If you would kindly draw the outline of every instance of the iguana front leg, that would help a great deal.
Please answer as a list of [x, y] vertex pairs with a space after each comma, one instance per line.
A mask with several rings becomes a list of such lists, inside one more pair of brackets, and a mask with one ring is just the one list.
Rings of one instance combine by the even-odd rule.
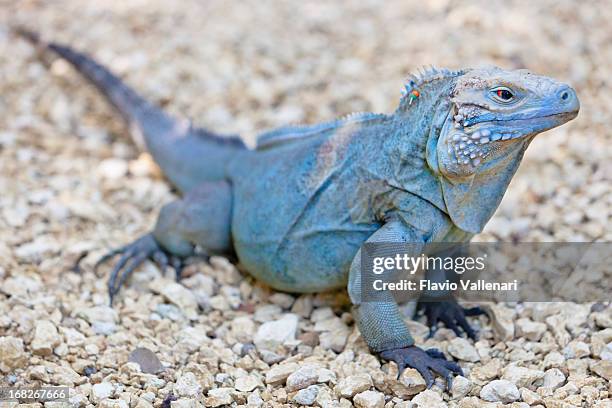
[[232, 197], [230, 183], [223, 181], [217, 182], [205, 182], [189, 192], [184, 198], [170, 203], [163, 207], [153, 231], [139, 238], [132, 243], [110, 252], [98, 261], [97, 266], [117, 255], [121, 255], [111, 273], [108, 284], [109, 293], [111, 304], [114, 297], [136, 268], [149, 258], [165, 269], [169, 264], [174, 268], [179, 280], [184, 259], [194, 255], [196, 246], [201, 248], [206, 254], [227, 253], [231, 250], [231, 219]]
[[[400, 375], [405, 367], [411, 367], [417, 369], [425, 379], [428, 389], [434, 382], [432, 371], [445, 378], [450, 390], [452, 379], [452, 373], [462, 374], [461, 368], [454, 362], [446, 360], [441, 352], [434, 350], [424, 350], [414, 345], [414, 341], [404, 321], [397, 304], [390, 292], [383, 292], [384, 299], [373, 302], [362, 302], [361, 295], [361, 249], [354, 258], [350, 269], [348, 291], [354, 307], [353, 312], [356, 321], [362, 335], [371, 350], [384, 359], [397, 362]], [[409, 228], [399, 219], [392, 219], [384, 225], [367, 240], [368, 243], [383, 242], [412, 243], [424, 241], [413, 230]]]
[[[465, 317], [472, 316], [478, 316], [486, 313], [479, 307], [465, 308], [458, 304], [451, 291], [444, 291], [437, 290], [423, 293], [417, 305], [417, 313], [423, 313], [426, 318], [428, 327], [430, 328], [429, 337], [433, 337], [438, 327], [438, 323], [441, 322], [455, 333], [458, 337], [462, 336], [462, 330], [470, 339], [477, 340], [477, 334]], [[427, 270], [426, 276], [429, 281], [442, 283], [448, 280], [457, 283], [458, 279], [460, 275], [454, 272], [449, 272], [444, 269], [435, 268]], [[444, 258], [451, 257], [455, 258], [469, 255], [466, 250], [463, 244], [448, 246], [442, 249], [442, 252], [434, 254], [438, 257]]]

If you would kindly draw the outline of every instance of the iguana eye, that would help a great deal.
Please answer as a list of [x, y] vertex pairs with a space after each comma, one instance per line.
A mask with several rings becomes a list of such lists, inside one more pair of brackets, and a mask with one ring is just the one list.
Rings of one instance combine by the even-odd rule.
[[505, 87], [497, 87], [491, 90], [491, 91], [495, 100], [496, 100], [503, 103], [507, 103], [513, 101], [515, 97], [513, 93], [509, 88]]

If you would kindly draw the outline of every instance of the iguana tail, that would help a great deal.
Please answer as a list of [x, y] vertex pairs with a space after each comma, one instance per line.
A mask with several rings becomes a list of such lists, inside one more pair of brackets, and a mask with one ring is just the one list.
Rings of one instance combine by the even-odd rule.
[[238, 137], [223, 137], [202, 129], [192, 127], [189, 121], [172, 117], [147, 101], [106, 68], [96, 62], [87, 55], [60, 44], [42, 41], [38, 34], [19, 28], [15, 32], [43, 50], [48, 50], [58, 55], [67, 61], [99, 90], [117, 109], [127, 122], [137, 143], [144, 143], [171, 182], [184, 192], [189, 190], [203, 181], [218, 180], [226, 178], [225, 168], [229, 158], [246, 147]]

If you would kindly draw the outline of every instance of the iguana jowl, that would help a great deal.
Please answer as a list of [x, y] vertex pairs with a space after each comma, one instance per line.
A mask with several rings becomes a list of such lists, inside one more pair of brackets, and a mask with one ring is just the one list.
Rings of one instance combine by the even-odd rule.
[[[438, 353], [417, 348], [390, 293], [388, 302], [360, 302], [360, 246], [365, 242], [465, 242], [481, 231], [497, 207], [533, 136], [575, 118], [580, 104], [574, 90], [566, 84], [522, 70], [511, 71], [494, 68], [455, 71], [430, 69], [409, 79], [397, 110], [391, 114], [356, 114], [331, 122], [309, 126], [289, 126], [261, 135], [256, 149], [248, 149], [239, 139], [221, 137], [174, 118], [144, 100], [109, 71], [85, 55], [59, 44], [42, 42], [35, 34], [20, 32], [32, 42], [65, 58], [104, 94], [139, 135], [168, 178], [183, 194], [182, 198], [163, 207], [153, 231], [103, 258], [120, 255], [108, 282], [111, 299], [134, 270], [147, 258], [175, 267], [179, 276], [183, 260], [199, 248], [208, 253], [234, 254], [251, 274], [277, 290], [306, 293], [348, 286], [356, 321], [369, 348], [383, 357], [397, 362], [401, 370], [408, 365], [419, 370], [430, 387], [434, 371], [450, 380], [452, 372], [462, 372], [458, 365]], [[432, 325], [440, 319], [459, 334], [458, 325], [473, 336], [464, 316], [470, 314], [455, 304], [433, 305], [427, 314]]]

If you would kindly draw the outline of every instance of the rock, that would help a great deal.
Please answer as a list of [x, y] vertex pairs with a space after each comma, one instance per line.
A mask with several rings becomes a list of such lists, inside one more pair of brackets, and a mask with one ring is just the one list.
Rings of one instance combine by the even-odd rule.
[[177, 400], [175, 400], [170, 402], [170, 407], [173, 408], [196, 408], [200, 406], [200, 405], [195, 399], [191, 399], [181, 398]]
[[480, 361], [480, 357], [475, 347], [467, 340], [463, 338], [457, 337], [450, 341], [447, 349], [449, 354], [456, 358], [460, 360], [471, 362], [475, 362]]
[[60, 330], [64, 337], [65, 344], [70, 347], [84, 346], [85, 341], [85, 336], [81, 333], [75, 329], [71, 328], [60, 327]]
[[551, 351], [553, 352], [548, 353], [544, 359], [544, 367], [545, 369], [553, 367], [558, 367], [562, 366], [565, 362], [565, 357], [560, 353], [556, 351]]
[[249, 392], [253, 391], [257, 387], [262, 385], [258, 378], [253, 375], [247, 375], [236, 379], [234, 388], [241, 392]]
[[133, 350], [128, 357], [128, 361], [133, 362], [139, 365], [142, 372], [148, 374], [155, 374], [163, 370], [164, 368], [159, 360], [156, 355], [152, 351], [146, 348], [140, 347]]
[[[99, 408], [129, 408], [127, 403], [125, 400], [121, 399], [104, 399], [99, 402], [97, 406]], [[49, 402], [52, 403], [60, 403], [61, 405], [61, 402]], [[61, 408], [57, 407], [53, 406], [55, 407], [48, 407], [51, 408]], [[46, 406], [47, 402], [44, 407], [47, 408]], [[68, 407], [60, 407], [62, 408], [66, 408]]]
[[270, 365], [278, 363], [284, 360], [286, 357], [285, 355], [276, 353], [268, 350], [261, 350], [260, 349], [259, 354], [261, 358], [266, 364]]
[[35, 325], [34, 337], [30, 345], [33, 353], [38, 355], [45, 356], [51, 355], [53, 353], [53, 349], [59, 345], [62, 340], [55, 325], [51, 322], [47, 320], [38, 320]]
[[14, 252], [17, 257], [24, 261], [31, 262], [36, 262], [41, 260], [46, 256], [58, 251], [59, 245], [54, 239], [49, 236], [39, 236], [34, 241], [23, 244], [16, 248]]
[[589, 345], [581, 341], [570, 341], [563, 350], [564, 357], [567, 359], [577, 358], [581, 358], [589, 356], [591, 352]]
[[365, 391], [356, 395], [353, 399], [354, 404], [358, 408], [384, 408], [385, 402], [384, 394], [380, 392], [374, 391]]
[[452, 382], [451, 392], [453, 399], [459, 399], [465, 396], [471, 391], [472, 385], [471, 381], [466, 378], [462, 376], [455, 376]]
[[254, 338], [254, 343], [258, 350], [267, 350], [274, 351], [279, 346], [288, 341], [295, 340], [296, 333], [298, 325], [298, 316], [294, 314], [285, 314], [281, 319], [264, 323], [259, 328]]
[[162, 295], [167, 301], [175, 305], [184, 313], [187, 318], [192, 319], [197, 318], [198, 310], [198, 303], [196, 298], [192, 291], [191, 291], [184, 286], [176, 282], [170, 281], [166, 279], [156, 279], [148, 286], [151, 290]]
[[411, 403], [412, 403], [411, 408], [447, 408], [448, 406], [443, 400], [441, 396], [437, 393], [431, 390], [425, 390], [412, 398]]
[[514, 336], [514, 322], [513, 320], [515, 313], [514, 311], [501, 304], [488, 304], [483, 307], [491, 318], [494, 330], [501, 340], [505, 341], [512, 340]]
[[296, 403], [301, 405], [308, 406], [312, 405], [315, 401], [317, 397], [319, 389], [319, 386], [315, 385], [310, 386], [301, 390], [296, 393], [292, 400]]
[[481, 366], [477, 365], [473, 367], [470, 373], [470, 379], [476, 383], [481, 385], [490, 381], [499, 376], [501, 372], [503, 366], [502, 362], [498, 359], [493, 359], [486, 364]]
[[312, 295], [303, 295], [298, 297], [291, 308], [291, 312], [294, 313], [303, 318], [308, 318], [312, 312], [313, 308], [313, 299]]
[[116, 324], [119, 319], [116, 311], [108, 306], [97, 306], [80, 310], [77, 314], [78, 317], [81, 317], [91, 324], [93, 330], [96, 334], [111, 335], [116, 329]]
[[[134, 408], [153, 408], [152, 402], [148, 400], [142, 397], [140, 399], [139, 397]], [[169, 403], [172, 404], [172, 403], [173, 402]]]
[[75, 371], [71, 368], [67, 366], [62, 366], [58, 365], [53, 368], [53, 372], [51, 376], [51, 383], [58, 385], [69, 386], [71, 387], [80, 382], [80, 375]]
[[505, 380], [509, 381], [513, 383], [518, 387], [527, 387], [531, 386], [534, 382], [545, 376], [543, 371], [531, 369], [514, 365], [508, 365], [503, 371], [501, 378]]
[[289, 309], [293, 304], [295, 300], [296, 299], [292, 296], [288, 294], [279, 292], [276, 292], [269, 297], [270, 302], [277, 305], [283, 309]]
[[319, 342], [321, 347], [327, 350], [332, 350], [337, 353], [341, 353], [346, 345], [348, 337], [351, 332], [349, 328], [343, 324], [331, 331], [326, 332], [322, 332], [319, 336]]
[[482, 387], [479, 397], [486, 401], [495, 402], [510, 403], [516, 401], [520, 398], [520, 394], [515, 384], [506, 380], [495, 380]]
[[[320, 338], [318, 333], [314, 332], [306, 332], [302, 334], [297, 338], [302, 342], [302, 344], [312, 347], [316, 347], [320, 342]], [[329, 348], [333, 347], [330, 344]]]
[[99, 402], [112, 396], [115, 390], [113, 385], [108, 382], [101, 382], [92, 386], [92, 396], [94, 402]]
[[520, 391], [521, 395], [521, 399], [525, 402], [530, 405], [541, 404], [543, 401], [540, 395], [526, 388], [521, 388]]
[[560, 387], [565, 383], [566, 377], [562, 371], [556, 368], [546, 370], [543, 380], [542, 387], [549, 388], [553, 391]]
[[284, 363], [272, 367], [267, 371], [265, 381], [268, 384], [275, 384], [284, 382], [292, 373], [299, 369], [299, 365], [296, 363]]
[[181, 397], [189, 397], [194, 398], [199, 396], [202, 392], [202, 387], [199, 383], [194, 373], [190, 372], [186, 372], [178, 378], [174, 387], [174, 393]]
[[116, 331], [116, 325], [115, 323], [105, 322], [96, 321], [92, 323], [92, 328], [95, 334], [98, 334], [108, 336], [112, 334]]
[[546, 324], [539, 322], [534, 322], [527, 318], [520, 318], [515, 322], [516, 334], [517, 337], [521, 337], [531, 341], [539, 341], [547, 329]]
[[590, 365], [590, 370], [601, 377], [609, 381], [612, 381], [612, 361], [606, 360], [600, 360], [602, 361], [595, 362]]
[[24, 344], [22, 339], [14, 337], [9, 336], [5, 337], [0, 337], [0, 372], [8, 373], [15, 369], [24, 368], [28, 360], [28, 358], [24, 351]]
[[426, 384], [424, 379], [416, 369], [410, 368], [406, 368], [397, 380], [397, 366], [393, 364], [389, 366], [389, 373], [386, 375], [384, 380], [386, 385], [396, 397], [403, 399], [408, 399], [426, 389]]
[[253, 339], [255, 332], [255, 324], [252, 318], [248, 316], [241, 316], [234, 319], [231, 324], [231, 329], [232, 333], [236, 339], [240, 342], [245, 343], [250, 343]]
[[337, 394], [343, 397], [347, 398], [351, 398], [358, 393], [368, 390], [373, 384], [371, 377], [367, 374], [358, 374], [356, 375], [352, 375], [340, 380], [335, 389]]
[[594, 356], [600, 356], [602, 352], [608, 343], [612, 342], [612, 328], [609, 328], [602, 330], [592, 334], [591, 337], [591, 345], [592, 351]]
[[208, 391], [208, 396], [206, 399], [206, 407], [218, 407], [224, 405], [228, 405], [232, 404], [233, 400], [232, 393], [232, 388], [222, 387], [224, 388], [218, 388], [212, 389]]
[[317, 377], [318, 375], [317, 382], [320, 383], [336, 383], [337, 378], [336, 374], [332, 371], [328, 369], [324, 368], [318, 368], [317, 371]]
[[604, 360], [612, 361], [612, 342], [611, 342], [606, 345], [606, 346], [600, 353], [600, 357], [603, 361]]
[[255, 390], [254, 392], [250, 393], [248, 397], [247, 398], [247, 406], [249, 407], [253, 407], [258, 408], [264, 405], [264, 401], [261, 397], [259, 391]]
[[286, 387], [288, 392], [292, 392], [298, 390], [303, 389], [309, 386], [317, 383], [318, 379], [318, 375], [317, 368], [311, 365], [304, 365], [294, 372], [287, 377], [286, 383]]
[[124, 160], [116, 158], [110, 158], [104, 160], [100, 162], [97, 169], [97, 173], [103, 178], [113, 180], [117, 180], [123, 178], [127, 174], [128, 168], [128, 163]]

